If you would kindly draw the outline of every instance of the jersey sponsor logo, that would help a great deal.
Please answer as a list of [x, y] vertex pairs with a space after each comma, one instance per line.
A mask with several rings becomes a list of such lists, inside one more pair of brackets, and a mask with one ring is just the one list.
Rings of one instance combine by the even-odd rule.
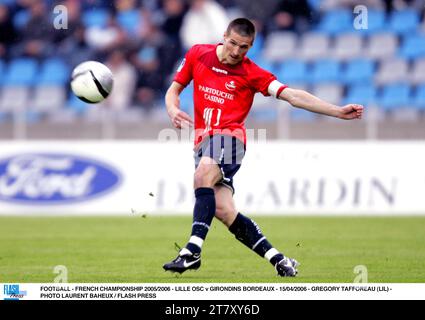
[[0, 160], [0, 200], [2, 201], [34, 205], [55, 205], [70, 204], [87, 200], [104, 194], [111, 191], [117, 187], [121, 180], [121, 174], [114, 168], [106, 164], [93, 159], [85, 158], [76, 155], [52, 153], [38, 153], [34, 154], [23, 154]]
[[229, 81], [231, 82], [226, 82], [225, 85], [226, 89], [230, 90], [228, 91], [232, 91], [236, 90], [236, 86], [234, 81]]
[[235, 96], [234, 95], [227, 92], [200, 85], [199, 84], [198, 89], [199, 91], [204, 92], [204, 99], [221, 104], [225, 104], [225, 100], [229, 100], [233, 101]]
[[221, 73], [226, 75], [229, 73], [225, 70], [214, 67], [212, 67], [212, 70], [218, 73]]
[[185, 64], [186, 60], [185, 57], [180, 64], [177, 70], [177, 72], [180, 72], [183, 68]]

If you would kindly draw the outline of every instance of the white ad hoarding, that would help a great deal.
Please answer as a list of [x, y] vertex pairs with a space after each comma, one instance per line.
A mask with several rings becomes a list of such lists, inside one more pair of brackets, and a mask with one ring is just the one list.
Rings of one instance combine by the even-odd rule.
[[[16, 142], [0, 143], [0, 214], [7, 215], [28, 214], [51, 215], [74, 214], [132, 214], [136, 212], [152, 214], [191, 214], [193, 207], [193, 179], [194, 165], [192, 145], [188, 143], [166, 142], [75, 142], [53, 141], [49, 142]], [[425, 143], [419, 142], [269, 142], [248, 144], [247, 151], [241, 168], [234, 178], [235, 198], [239, 210], [248, 214], [357, 214], [361, 215], [412, 214], [425, 214]]]

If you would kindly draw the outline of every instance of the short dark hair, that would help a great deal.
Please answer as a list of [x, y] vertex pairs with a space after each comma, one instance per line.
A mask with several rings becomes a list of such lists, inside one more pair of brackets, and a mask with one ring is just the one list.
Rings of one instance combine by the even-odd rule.
[[232, 21], [231, 21], [226, 31], [228, 35], [230, 34], [232, 30], [238, 34], [245, 37], [252, 37], [254, 41], [256, 32], [254, 24], [248, 19], [244, 18], [238, 18]]

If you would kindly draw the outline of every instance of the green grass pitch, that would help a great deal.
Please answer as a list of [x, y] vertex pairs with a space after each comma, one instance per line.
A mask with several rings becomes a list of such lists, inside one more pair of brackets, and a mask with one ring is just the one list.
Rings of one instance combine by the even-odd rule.
[[56, 275], [52, 269], [59, 264], [68, 268], [68, 283], [184, 283], [188, 282], [205, 283], [244, 282], [285, 283], [352, 282], [356, 276], [353, 272], [356, 265], [363, 265], [367, 267], [369, 282], [425, 282], [425, 217], [254, 217], [270, 241], [287, 255], [301, 261], [299, 277], [295, 278], [279, 278], [270, 264], [240, 244], [216, 219], [204, 245], [201, 268], [197, 271], [192, 271], [179, 275], [164, 272], [161, 265], [176, 256], [175, 242], [183, 246], [188, 238], [191, 224], [191, 216], [137, 216], [131, 217], [0, 217], [0, 283], [53, 282]]

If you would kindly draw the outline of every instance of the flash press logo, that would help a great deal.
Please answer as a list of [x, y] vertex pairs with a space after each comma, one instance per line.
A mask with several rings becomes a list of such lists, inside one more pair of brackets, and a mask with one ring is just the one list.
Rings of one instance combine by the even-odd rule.
[[27, 291], [20, 291], [20, 286], [17, 284], [13, 284], [11, 285], [4, 285], [4, 300], [17, 300], [21, 299], [25, 296], [27, 295]]

